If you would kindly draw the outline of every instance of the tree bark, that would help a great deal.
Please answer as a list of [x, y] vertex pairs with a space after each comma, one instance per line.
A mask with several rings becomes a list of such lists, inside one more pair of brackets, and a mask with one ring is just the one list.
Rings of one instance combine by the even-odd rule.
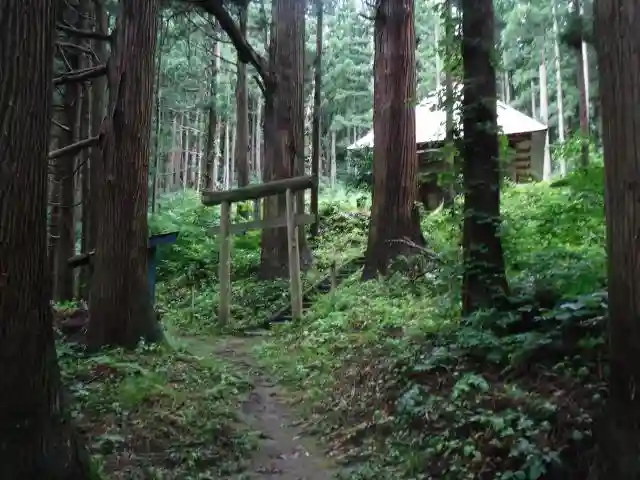
[[147, 264], [148, 227], [147, 219], [150, 135], [153, 99], [153, 78], [157, 28], [158, 6], [157, 1], [141, 2], [133, 0], [122, 0], [116, 26], [117, 35], [113, 49], [114, 61], [109, 64], [109, 111], [104, 128], [102, 177], [98, 189], [97, 232], [90, 306], [90, 320], [87, 335], [88, 346], [92, 348], [108, 345], [134, 348], [141, 338], [150, 341], [158, 341], [162, 336], [149, 296]]
[[231, 188], [232, 175], [231, 170], [231, 154], [230, 156], [231, 148], [231, 140], [229, 120], [225, 121], [224, 138], [224, 178], [224, 189], [227, 190]]
[[416, 72], [415, 51], [416, 45], [414, 7], [414, 0], [381, 0], [378, 4], [375, 19], [374, 96], [374, 144], [372, 209], [363, 279], [375, 278], [378, 273], [387, 274], [390, 263], [399, 255], [415, 252], [414, 244], [422, 246], [425, 242], [420, 230], [419, 216], [416, 204], [418, 166], [416, 146], [415, 100], [416, 92]]
[[[312, 136], [312, 155], [311, 164], [312, 174], [317, 181], [316, 187], [312, 193], [311, 200], [311, 213], [317, 216], [318, 212], [319, 179], [320, 165], [320, 153], [321, 109], [322, 77], [322, 57], [323, 35], [323, 0], [315, 0], [316, 4], [316, 46], [315, 59], [313, 113]], [[312, 225], [311, 232], [311, 236], [317, 236], [319, 224], [316, 222]]]
[[4, 66], [0, 84], [0, 125], [4, 126], [0, 140], [0, 276], [0, 371], [0, 424], [3, 428], [0, 443], [0, 479], [18, 479], [85, 480], [90, 477], [88, 456], [80, 444], [63, 406], [61, 379], [54, 345], [47, 252], [47, 157], [51, 115], [53, 67], [52, 62], [56, 2], [45, 0], [4, 0], [0, 5], [0, 16], [3, 27], [0, 31], [0, 65]]
[[218, 41], [214, 39], [213, 50], [213, 58], [211, 62], [212, 71], [210, 87], [210, 97], [208, 109], [207, 130], [206, 149], [205, 153], [206, 165], [204, 169], [204, 181], [202, 187], [204, 189], [214, 189], [218, 182], [216, 165], [218, 152], [217, 124], [218, 122], [216, 101], [217, 97], [218, 75], [220, 61], [219, 57], [220, 53], [220, 45]]
[[[264, 182], [301, 175], [304, 171], [304, 114], [303, 81], [306, 0], [273, 0], [271, 38], [269, 52], [269, 68], [276, 80], [268, 85], [265, 97], [265, 153]], [[263, 231], [261, 243], [261, 264], [260, 273], [263, 278], [289, 277], [286, 227]], [[265, 213], [267, 217], [274, 217], [286, 214], [286, 205], [284, 195], [265, 201]], [[304, 228], [300, 228], [299, 247], [301, 258], [301, 267], [306, 268], [311, 264], [312, 258], [304, 233]], [[296, 206], [300, 207], [300, 195]]]
[[498, 132], [496, 106], [496, 78], [493, 64], [494, 52], [494, 13], [492, 0], [462, 0], [463, 34], [462, 52], [464, 76], [463, 113], [464, 157], [463, 172], [465, 194], [463, 234], [464, 266], [463, 287], [463, 311], [465, 315], [482, 308], [491, 308], [506, 297], [508, 289], [503, 252], [499, 235], [500, 223], [500, 177]]
[[640, 211], [637, 206], [640, 199], [640, 146], [637, 141], [637, 133], [640, 129], [640, 85], [637, 80], [640, 69], [640, 47], [638, 27], [640, 23], [640, 13], [634, 0], [600, 0], [594, 6], [596, 47], [598, 56], [602, 118], [606, 119], [602, 126], [605, 169], [605, 203], [607, 226], [609, 329], [609, 396], [602, 427], [598, 433], [602, 464], [600, 479], [633, 480], [640, 478], [640, 396], [636, 393], [640, 381], [640, 364], [634, 360], [640, 357], [640, 293], [637, 287], [640, 282], [640, 266], [638, 246], [638, 233], [640, 229]]
[[[53, 292], [53, 299], [60, 302], [73, 300], [74, 286], [74, 272], [68, 265], [67, 260], [75, 255], [75, 207], [74, 184], [76, 155], [64, 155], [55, 160], [55, 179], [59, 193], [57, 200], [57, 238], [55, 250]], [[82, 83], [68, 83], [64, 85], [63, 102], [63, 123], [68, 128], [60, 131], [60, 147], [68, 146], [79, 140], [77, 134]], [[76, 6], [60, 1], [60, 16], [67, 24], [81, 26], [82, 20]], [[69, 67], [73, 70], [78, 70], [80, 66], [80, 59], [79, 50], [66, 50], [64, 54]]]
[[[101, 147], [97, 146], [91, 148], [89, 189], [91, 193], [91, 197], [87, 199], [84, 206], [89, 212], [89, 233], [86, 252], [94, 249], [96, 244], [98, 217], [100, 213], [100, 208], [97, 199], [98, 189], [103, 177], [102, 152]], [[91, 131], [93, 136], [99, 135], [106, 109], [107, 77], [99, 77], [92, 81]], [[95, 28], [96, 32], [107, 35], [109, 19], [104, 4], [104, 0], [94, 0]], [[104, 41], [96, 40], [93, 44], [93, 49], [101, 63], [106, 63], [108, 55], [106, 46]]]
[[[91, 191], [90, 190], [90, 163], [91, 151], [88, 149], [83, 151], [79, 159], [80, 164], [79, 169], [81, 177], [81, 190], [80, 194], [81, 202], [81, 252], [85, 252], [89, 251], [90, 223], [90, 214], [89, 207]], [[92, 96], [93, 86], [89, 84], [83, 84], [81, 103], [81, 116], [79, 134], [79, 139], [85, 139], [91, 137], [92, 105]], [[89, 273], [89, 269], [84, 268], [80, 270], [78, 277], [78, 284], [79, 298], [88, 299], [90, 278]], [[81, 30], [90, 30], [90, 19], [93, 12], [92, 3], [90, 0], [81, 0], [81, 11], [85, 13], [81, 26]], [[87, 67], [90, 63], [89, 56], [83, 57], [82, 67]], [[90, 47], [90, 42], [86, 39], [83, 46]]]
[[[539, 70], [540, 92], [540, 117], [542, 122], [547, 126], [549, 122], [548, 107], [547, 73], [546, 64], [546, 56], [543, 48]], [[545, 141], [543, 163], [543, 179], [548, 180], [551, 178], [552, 172], [551, 156], [550, 158], [548, 131], [545, 136]]]
[[[454, 147], [455, 137], [454, 112], [455, 104], [453, 85], [453, 55], [452, 46], [454, 43], [455, 27], [458, 19], [454, 18], [452, 0], [445, 0], [445, 7], [446, 11], [445, 18], [445, 34], [446, 38], [445, 57], [447, 63], [447, 67], [445, 73], [445, 106], [446, 110], [445, 115], [446, 143], [450, 148]], [[460, 170], [459, 154], [455, 156], [452, 165], [454, 176], [449, 187], [445, 193], [443, 201], [445, 207], [449, 209], [453, 209], [455, 202], [457, 180]]]
[[[581, 141], [581, 149], [580, 166], [585, 169], [589, 164], [589, 113], [587, 86], [588, 79], [586, 77], [587, 70], [584, 65], [587, 59], [586, 54], [586, 45], [582, 41], [581, 47], [577, 52], [577, 79], [579, 95], [579, 100], [578, 105], [580, 125]], [[574, 14], [580, 18], [582, 17], [581, 6], [581, 0], [574, 0]]]
[[[556, 2], [558, 0], [552, 0], [553, 31], [554, 35], [554, 57], [556, 84], [557, 125], [558, 135], [557, 133], [559, 143], [564, 143], [565, 139], [564, 110], [564, 104], [562, 82], [562, 78], [560, 54], [560, 44], [559, 37], [558, 18]], [[563, 178], [566, 175], [567, 169], [566, 161], [561, 155], [560, 162], [560, 173]]]
[[[248, 115], [247, 65], [238, 59], [237, 64], [236, 105], [236, 139], [234, 153], [238, 187], [242, 187], [249, 184], [249, 167], [248, 154], [249, 150]], [[239, 28], [241, 33], [245, 38], [247, 31], [248, 9], [248, 3], [242, 3], [239, 7]]]
[[331, 156], [329, 170], [330, 170], [329, 174], [330, 178], [330, 184], [332, 188], [336, 186], [337, 178], [337, 171], [336, 148], [336, 130], [332, 128], [331, 133], [331, 139], [330, 154]]

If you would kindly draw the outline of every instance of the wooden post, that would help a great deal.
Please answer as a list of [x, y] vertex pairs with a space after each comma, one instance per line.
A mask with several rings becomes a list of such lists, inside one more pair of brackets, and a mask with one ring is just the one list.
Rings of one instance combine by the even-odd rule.
[[291, 189], [286, 189], [286, 212], [287, 226], [288, 248], [289, 264], [290, 286], [291, 304], [292, 320], [300, 320], [302, 316], [302, 289], [300, 271], [300, 261], [298, 243], [298, 226], [295, 219], [296, 213], [296, 200], [294, 194]]
[[219, 273], [220, 290], [219, 293], [219, 308], [218, 317], [221, 324], [227, 324], [230, 320], [231, 283], [230, 272], [231, 259], [230, 212], [230, 202], [226, 201], [221, 204], [220, 229]]

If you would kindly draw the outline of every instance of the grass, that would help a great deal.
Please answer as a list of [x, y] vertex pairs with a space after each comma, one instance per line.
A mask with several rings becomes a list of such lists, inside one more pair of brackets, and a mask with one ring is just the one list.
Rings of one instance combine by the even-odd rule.
[[140, 346], [136, 352], [113, 351], [95, 356], [84, 356], [63, 343], [58, 350], [65, 382], [73, 398], [73, 416], [87, 442], [88, 447], [103, 478], [116, 479], [215, 479], [241, 470], [243, 460], [255, 443], [237, 417], [237, 402], [250, 385], [219, 359], [212, 359], [211, 352], [194, 352], [190, 345], [174, 340], [175, 346]]
[[323, 434], [346, 466], [345, 478], [533, 479], [552, 478], [584, 479], [590, 467], [590, 452], [593, 446], [592, 425], [606, 395], [606, 350], [604, 346], [604, 316], [606, 311], [604, 229], [601, 168], [572, 176], [563, 188], [551, 188], [545, 184], [507, 187], [503, 199], [503, 237], [510, 279], [518, 309], [508, 312], [484, 312], [472, 318], [459, 318], [460, 254], [458, 239], [460, 216], [441, 212], [426, 219], [423, 228], [431, 248], [441, 261], [421, 283], [398, 277], [362, 285], [356, 277], [340, 287], [333, 296], [318, 300], [302, 324], [279, 327], [261, 350], [262, 362], [297, 393], [306, 409], [310, 427]]

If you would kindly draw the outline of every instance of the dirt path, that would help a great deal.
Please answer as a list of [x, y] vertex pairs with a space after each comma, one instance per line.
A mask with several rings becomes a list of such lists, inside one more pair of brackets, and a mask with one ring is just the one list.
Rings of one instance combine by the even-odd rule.
[[314, 439], [304, 435], [301, 427], [295, 425], [296, 415], [288, 405], [286, 393], [263, 373], [259, 369], [250, 351], [261, 339], [253, 337], [229, 337], [214, 348], [215, 353], [245, 372], [253, 384], [253, 389], [242, 405], [242, 415], [249, 427], [260, 433], [261, 440], [259, 447], [251, 460], [249, 470], [240, 478], [259, 479], [296, 480], [330, 480], [336, 472], [335, 467], [325, 454], [323, 450]]

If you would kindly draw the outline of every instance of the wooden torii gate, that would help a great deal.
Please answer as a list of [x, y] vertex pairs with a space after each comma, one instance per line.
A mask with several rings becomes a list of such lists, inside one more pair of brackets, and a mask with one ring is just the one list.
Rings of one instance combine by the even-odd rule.
[[[292, 317], [295, 321], [302, 316], [302, 288], [298, 239], [299, 226], [317, 223], [317, 215], [296, 212], [296, 193], [310, 189], [317, 192], [317, 179], [311, 176], [300, 176], [261, 184], [257, 184], [226, 191], [203, 191], [201, 198], [203, 205], [208, 206], [221, 205], [220, 225], [212, 229], [212, 234], [218, 234], [220, 238], [219, 263], [219, 279], [220, 285], [218, 317], [221, 323], [228, 323], [231, 316], [231, 235], [252, 230], [287, 227], [291, 307]], [[286, 196], [286, 215], [270, 218], [261, 218], [251, 221], [239, 223], [231, 223], [230, 212], [233, 203], [251, 200], [257, 200], [283, 194]]]

